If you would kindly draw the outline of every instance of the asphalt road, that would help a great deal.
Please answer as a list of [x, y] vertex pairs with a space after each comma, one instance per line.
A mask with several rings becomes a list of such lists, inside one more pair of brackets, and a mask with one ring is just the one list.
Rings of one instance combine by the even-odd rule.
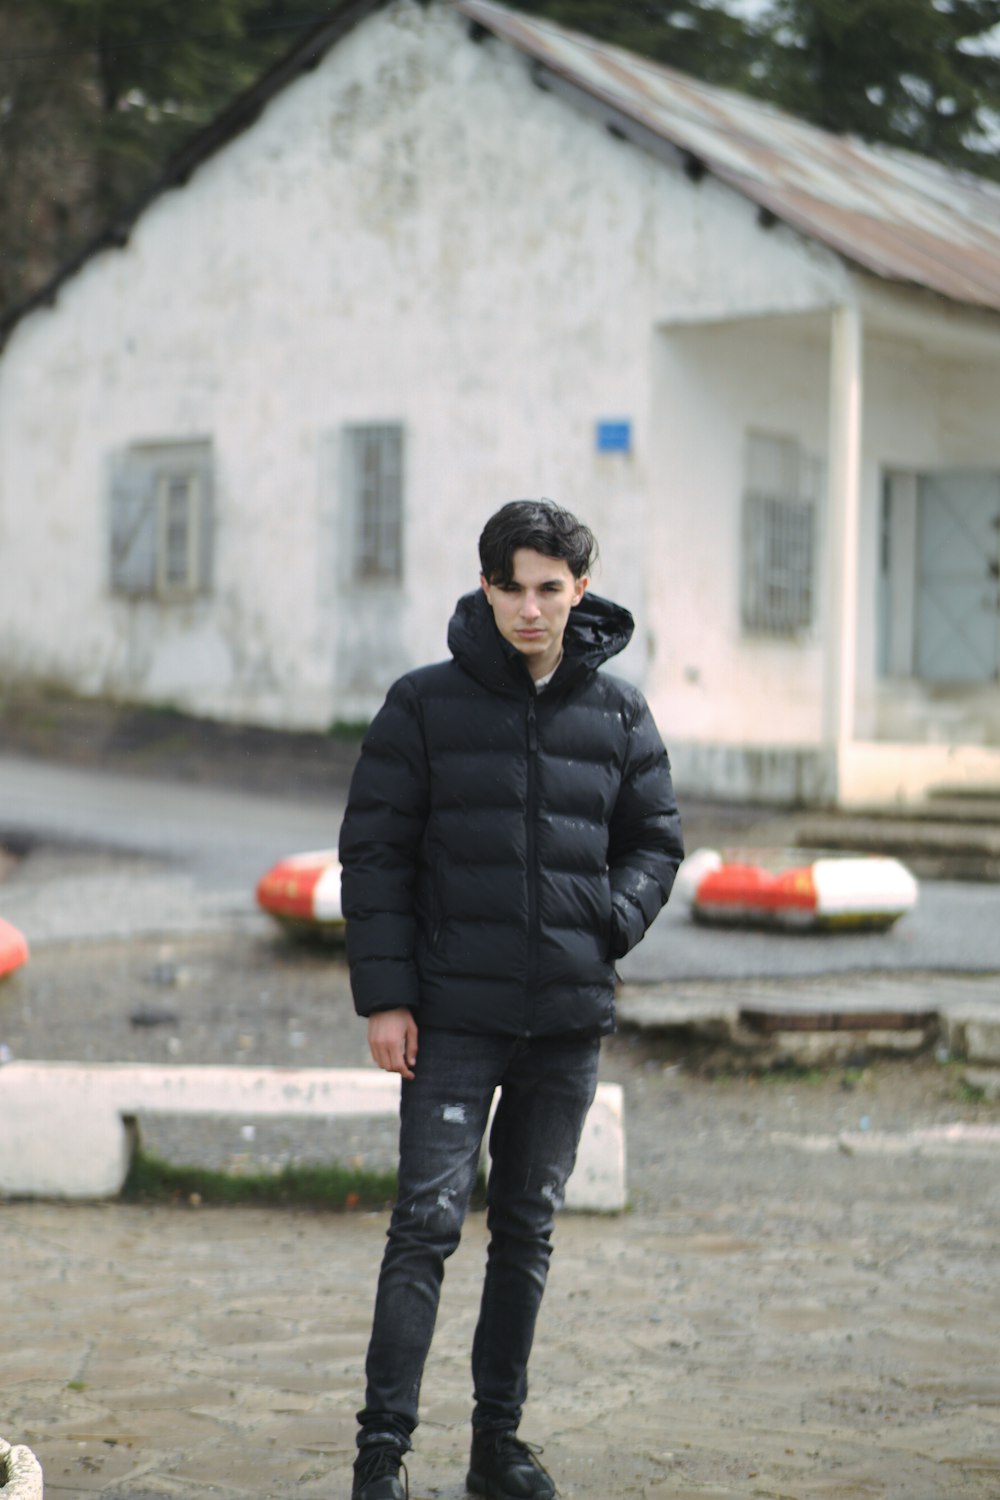
[[[260, 923], [252, 895], [259, 876], [284, 854], [335, 845], [342, 811], [340, 803], [294, 799], [82, 769], [15, 756], [0, 756], [0, 843], [27, 846], [34, 853], [0, 889], [0, 911], [34, 942], [214, 930], [237, 922]], [[702, 928], [692, 923], [680, 902], [667, 907], [640, 946], [620, 966], [621, 977], [629, 983], [804, 976], [858, 972], [1000, 974], [1000, 885], [923, 881], [918, 907], [887, 933], [808, 934]]]
[[642, 942], [619, 967], [623, 979], [633, 984], [673, 980], [797, 977], [858, 972], [998, 974], [997, 995], [1000, 1000], [1000, 885], [977, 885], [953, 882], [923, 881], [917, 908], [886, 933], [798, 933], [697, 927], [680, 903], [667, 906]]

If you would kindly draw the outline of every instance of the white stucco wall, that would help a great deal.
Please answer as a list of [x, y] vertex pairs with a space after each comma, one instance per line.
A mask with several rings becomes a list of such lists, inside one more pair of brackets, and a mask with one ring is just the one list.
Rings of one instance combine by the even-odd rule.
[[[702, 381], [672, 386], [660, 322], [694, 315], [775, 312], [830, 305], [844, 281], [838, 262], [784, 230], [760, 230], [753, 208], [710, 179], [698, 184], [607, 134], [600, 122], [533, 87], [525, 60], [496, 41], [474, 46], [452, 12], [400, 2], [356, 28], [319, 66], [272, 100], [259, 122], [143, 214], [126, 249], [101, 253], [61, 289], [56, 305], [22, 321], [0, 363], [0, 542], [6, 565], [0, 604], [0, 653], [5, 667], [226, 716], [312, 726], [369, 713], [398, 670], [444, 654], [445, 624], [456, 594], [476, 584], [476, 536], [490, 511], [511, 496], [546, 493], [576, 508], [600, 534], [604, 562], [594, 585], [632, 606], [640, 627], [621, 670], [644, 679], [650, 633], [657, 633], [655, 688], [664, 717], [690, 735], [743, 735], [754, 707], [731, 657], [733, 598], [722, 599], [733, 562], [717, 469], [734, 457], [731, 423], [749, 385], [762, 421], [788, 397], [812, 432], [823, 397], [801, 395], [819, 357], [791, 341], [764, 384], [750, 334], [731, 334], [728, 353], [703, 334], [684, 335]], [[210, 438], [215, 460], [215, 587], [209, 600], [168, 606], [112, 599], [107, 584], [108, 464], [113, 451], [140, 440]], [[407, 436], [405, 578], [399, 590], [346, 590], [341, 580], [337, 433], [345, 421], [403, 421]], [[633, 455], [605, 458], [594, 453], [594, 422], [621, 416], [633, 422]], [[787, 735], [814, 730], [807, 651], [793, 674]], [[763, 652], [759, 671], [778, 680], [789, 666]], [[706, 634], [706, 590], [720, 605]], [[712, 541], [703, 523], [706, 504], [718, 520]]]
[[796, 745], [816, 743], [821, 736], [822, 662], [820, 623], [801, 639], [787, 640], [745, 634], [740, 619], [741, 515], [747, 431], [753, 430], [795, 438], [808, 454], [825, 457], [827, 445], [828, 318], [795, 316], [712, 325], [702, 328], [663, 328], [658, 337], [657, 397], [663, 414], [660, 436], [661, 493], [651, 501], [649, 525], [653, 551], [665, 560], [665, 586], [653, 609], [653, 632], [659, 646], [649, 685], [654, 705], [667, 705], [684, 738], [733, 745]]

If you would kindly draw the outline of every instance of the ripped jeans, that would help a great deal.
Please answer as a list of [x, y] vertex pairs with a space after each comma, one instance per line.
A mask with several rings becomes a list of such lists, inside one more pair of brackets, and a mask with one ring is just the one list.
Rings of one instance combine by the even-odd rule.
[[366, 1369], [366, 1405], [359, 1415], [359, 1441], [390, 1433], [406, 1446], [417, 1423], [420, 1384], [434, 1329], [445, 1261], [456, 1249], [479, 1164], [480, 1148], [495, 1087], [502, 1091], [491, 1131], [487, 1223], [490, 1237], [480, 1311], [472, 1348], [473, 1427], [517, 1429], [527, 1391], [527, 1366], [550, 1258], [553, 1221], [575, 1161], [580, 1134], [596, 1088], [600, 1041], [597, 1036], [520, 1038], [421, 1029], [414, 1081], [404, 1081], [401, 1089], [399, 1191], [380, 1273]]

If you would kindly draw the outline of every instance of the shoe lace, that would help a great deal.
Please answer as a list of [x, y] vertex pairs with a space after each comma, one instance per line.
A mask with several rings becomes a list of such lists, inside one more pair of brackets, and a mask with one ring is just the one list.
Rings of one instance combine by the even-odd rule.
[[504, 1454], [526, 1458], [530, 1461], [533, 1456], [541, 1455], [545, 1449], [540, 1445], [528, 1442], [517, 1437], [515, 1433], [508, 1431], [500, 1431], [495, 1440], [495, 1448], [498, 1455]]
[[399, 1448], [392, 1443], [372, 1444], [369, 1450], [362, 1450], [358, 1463], [358, 1477], [361, 1484], [366, 1485], [376, 1479], [389, 1476], [396, 1477], [402, 1469], [406, 1497], [409, 1498], [408, 1472], [403, 1462]]

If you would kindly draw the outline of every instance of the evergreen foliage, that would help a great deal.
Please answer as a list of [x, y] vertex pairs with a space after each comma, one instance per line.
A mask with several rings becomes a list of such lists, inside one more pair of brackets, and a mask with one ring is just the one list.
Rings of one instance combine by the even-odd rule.
[[136, 201], [180, 143], [207, 122], [311, 26], [335, 8], [332, 1], [310, 5], [308, 0], [95, 0], [0, 0], [0, 311], [15, 305], [36, 290], [68, 257]]
[[1000, 174], [1000, 54], [989, 49], [990, 33], [1000, 25], [1000, 0], [774, 0], [769, 16], [766, 63], [757, 86], [766, 97], [823, 128], [901, 147], [958, 167], [995, 177]]

